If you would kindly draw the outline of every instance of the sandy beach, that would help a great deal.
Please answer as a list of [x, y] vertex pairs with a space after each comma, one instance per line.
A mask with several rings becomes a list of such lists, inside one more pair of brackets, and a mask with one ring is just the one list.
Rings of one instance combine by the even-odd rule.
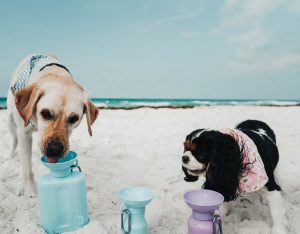
[[[183, 142], [186, 135], [197, 128], [215, 128], [234, 127], [238, 122], [248, 119], [258, 119], [266, 122], [275, 130], [280, 154], [280, 161], [276, 172], [278, 181], [283, 190], [289, 233], [300, 233], [300, 157], [299, 153], [300, 131], [300, 107], [225, 106], [212, 106], [187, 109], [157, 109], [145, 108], [134, 110], [101, 110], [100, 115], [93, 127], [93, 138], [89, 137], [85, 121], [74, 131], [70, 141], [71, 149], [77, 152], [79, 156], [79, 162], [86, 176], [88, 204], [90, 223], [84, 228], [73, 233], [93, 233], [107, 234], [120, 233], [120, 202], [116, 195], [117, 191], [121, 188], [128, 185], [145, 186], [153, 190], [156, 196], [147, 208], [146, 215], [149, 226], [149, 233], [170, 234], [182, 234], [187, 233], [186, 221], [191, 212], [183, 200], [183, 193], [190, 189], [200, 188], [203, 182], [187, 183], [183, 180], [184, 175], [181, 169], [181, 154], [183, 150]], [[43, 233], [39, 226], [39, 211], [37, 198], [29, 198], [17, 195], [21, 182], [20, 175], [20, 151], [13, 160], [8, 156], [12, 140], [8, 131], [6, 110], [0, 110], [0, 134], [1, 138], [0, 147], [0, 233], [17, 233], [28, 234]], [[238, 199], [237, 207], [223, 221], [224, 233], [239, 234], [265, 234], [270, 232], [271, 220], [268, 206], [261, 204], [258, 194], [254, 193]], [[39, 161], [40, 155], [36, 142], [36, 138], [34, 134], [33, 153], [33, 169], [36, 177], [49, 172]]]

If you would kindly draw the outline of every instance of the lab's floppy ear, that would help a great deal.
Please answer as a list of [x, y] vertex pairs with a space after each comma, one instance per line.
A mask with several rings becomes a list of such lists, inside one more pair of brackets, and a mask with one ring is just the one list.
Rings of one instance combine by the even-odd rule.
[[15, 104], [18, 111], [20, 115], [24, 121], [25, 128], [28, 124], [32, 115], [33, 115], [37, 103], [40, 98], [44, 93], [36, 84], [32, 84], [27, 87], [20, 90], [16, 92], [15, 99]]
[[95, 121], [97, 118], [99, 111], [97, 107], [89, 100], [84, 104], [84, 111], [86, 115], [87, 124], [88, 128], [89, 135], [92, 136], [92, 133], [91, 126]]

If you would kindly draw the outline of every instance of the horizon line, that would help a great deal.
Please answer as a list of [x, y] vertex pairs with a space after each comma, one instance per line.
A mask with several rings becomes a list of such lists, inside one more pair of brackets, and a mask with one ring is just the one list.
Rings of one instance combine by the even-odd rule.
[[[200, 101], [205, 100], [219, 100], [238, 101], [262, 101], [260, 100], [269, 101], [299, 101], [300, 103], [300, 98], [293, 99], [289, 99], [271, 98], [159, 98], [155, 97], [149, 98], [137, 97], [139, 98], [117, 97], [119, 98], [113, 97], [91, 97], [92, 100], [98, 99], [99, 100], [125, 100], [154, 100], [152, 99], [161, 100], [202, 100]], [[5, 96], [0, 96], [0, 99], [7, 99], [7, 97]]]

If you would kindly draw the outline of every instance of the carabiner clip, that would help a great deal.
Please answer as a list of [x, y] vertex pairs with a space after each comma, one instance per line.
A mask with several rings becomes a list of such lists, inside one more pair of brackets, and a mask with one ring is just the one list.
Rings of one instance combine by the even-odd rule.
[[[222, 228], [222, 224], [221, 217], [218, 215], [214, 215], [213, 220], [213, 234], [223, 234]], [[217, 232], [217, 230], [216, 226], [220, 227], [219, 228], [219, 232]]]
[[[129, 210], [128, 209], [124, 209], [123, 211], [122, 209], [121, 216], [121, 228], [123, 233], [125, 234], [129, 234], [131, 230], [131, 214]], [[124, 217], [125, 213], [128, 217], [128, 227], [127, 231], [125, 230], [124, 225]]]

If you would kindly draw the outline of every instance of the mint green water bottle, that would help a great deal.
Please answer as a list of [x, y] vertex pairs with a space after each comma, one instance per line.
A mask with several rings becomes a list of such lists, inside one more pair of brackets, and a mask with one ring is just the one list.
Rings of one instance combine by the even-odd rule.
[[66, 156], [62, 158], [56, 163], [49, 163], [44, 155], [41, 160], [46, 167], [50, 169], [51, 173], [44, 175], [39, 178], [37, 183], [40, 212], [40, 221], [42, 226], [46, 233], [62, 233], [76, 230], [84, 226], [89, 222], [87, 208], [87, 203], [85, 178], [78, 164], [77, 155], [75, 152], [71, 151]]

